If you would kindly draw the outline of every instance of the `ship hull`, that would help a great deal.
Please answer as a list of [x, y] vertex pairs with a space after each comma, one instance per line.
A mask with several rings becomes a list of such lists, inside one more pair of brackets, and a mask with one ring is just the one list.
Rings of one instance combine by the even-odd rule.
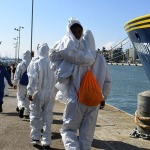
[[126, 23], [124, 27], [134, 47], [137, 52], [139, 58], [143, 66], [147, 76], [150, 82], [150, 14], [147, 15], [143, 16], [134, 19]]

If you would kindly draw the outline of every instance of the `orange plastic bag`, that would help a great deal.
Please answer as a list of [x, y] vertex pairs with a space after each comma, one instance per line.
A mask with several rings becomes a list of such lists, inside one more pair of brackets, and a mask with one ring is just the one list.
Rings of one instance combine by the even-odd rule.
[[[91, 70], [88, 70], [85, 75], [82, 81], [78, 92], [77, 91], [78, 98], [81, 103], [83, 103], [88, 106], [96, 106], [101, 103], [104, 99], [103, 100], [103, 95], [101, 91], [101, 89], [96, 79]], [[92, 66], [93, 68], [94, 63]]]

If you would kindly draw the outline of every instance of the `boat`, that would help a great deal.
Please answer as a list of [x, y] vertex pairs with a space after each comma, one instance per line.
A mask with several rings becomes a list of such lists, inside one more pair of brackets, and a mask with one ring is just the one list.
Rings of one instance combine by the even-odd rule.
[[150, 14], [148, 14], [146, 15], [135, 18], [131, 20], [126, 23], [125, 22], [124, 28], [127, 33], [129, 38], [131, 41], [133, 45], [133, 46], [137, 52], [137, 54], [143, 66], [147, 76], [150, 82]]

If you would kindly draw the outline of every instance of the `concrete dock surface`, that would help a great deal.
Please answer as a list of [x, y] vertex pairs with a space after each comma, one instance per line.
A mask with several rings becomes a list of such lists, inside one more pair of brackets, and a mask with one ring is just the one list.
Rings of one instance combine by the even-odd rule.
[[[136, 126], [134, 122], [134, 117], [120, 110], [108, 105], [107, 104], [105, 108], [104, 109], [99, 111], [94, 138], [92, 145], [92, 150], [150, 150], [150, 141], [139, 138], [132, 138], [131, 139], [130, 134], [132, 131]], [[10, 88], [8, 89], [9, 97], [4, 97], [3, 111], [0, 115], [0, 150], [42, 150], [42, 149], [41, 145], [34, 145], [34, 146], [29, 142], [31, 141], [30, 136], [30, 131], [29, 120], [27, 119], [22, 119], [18, 117], [18, 113], [16, 111], [17, 102], [16, 97], [16, 92], [14, 89]], [[65, 105], [58, 102], [56, 102], [53, 113], [54, 113], [54, 118], [52, 126], [52, 144], [51, 146], [53, 150], [64, 150], [64, 148], [59, 131], [60, 128], [62, 124], [62, 118], [63, 112]]]

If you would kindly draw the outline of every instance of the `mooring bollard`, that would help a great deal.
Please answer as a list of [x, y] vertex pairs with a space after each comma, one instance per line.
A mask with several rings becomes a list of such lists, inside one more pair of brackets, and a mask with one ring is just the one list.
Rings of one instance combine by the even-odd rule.
[[137, 125], [137, 129], [141, 136], [142, 135], [148, 137], [150, 137], [150, 91], [144, 91], [146, 92], [142, 92], [138, 94], [138, 102], [137, 111], [135, 113], [135, 122]]

